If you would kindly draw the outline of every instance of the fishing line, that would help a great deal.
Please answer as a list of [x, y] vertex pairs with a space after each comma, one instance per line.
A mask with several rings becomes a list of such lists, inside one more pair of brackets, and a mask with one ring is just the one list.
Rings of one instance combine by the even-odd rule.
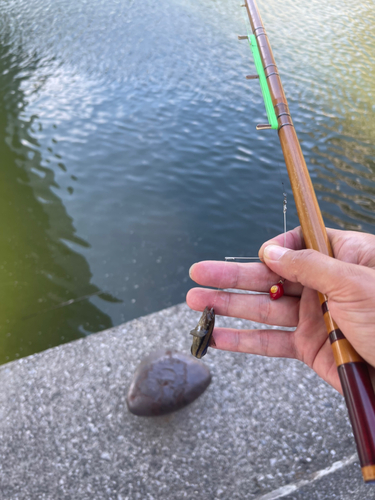
[[[283, 206], [282, 210], [283, 214], [283, 228], [284, 240], [283, 245], [285, 249], [286, 247], [286, 243], [287, 221], [287, 195], [284, 184], [282, 181], [283, 191]], [[225, 257], [225, 261], [238, 262], [254, 261], [256, 260], [260, 261], [259, 257], [252, 256], [250, 257]]]
[[[25, 316], [20, 317], [22, 320], [26, 320], [36, 316], [68, 306], [85, 300], [91, 298], [95, 296], [108, 295], [112, 295], [108, 292], [99, 290], [90, 294], [84, 295], [77, 298], [66, 301], [58, 304], [49, 308], [41, 310]], [[115, 302], [122, 302], [122, 299], [116, 299]]]
[[[250, 80], [259, 79], [261, 90], [269, 124], [267, 125], [257, 125], [256, 130], [271, 129], [279, 129], [279, 126], [270, 92], [268, 86], [267, 79], [271, 74], [266, 75], [264, 70], [270, 66], [275, 66], [275, 64], [269, 64], [265, 67], [263, 67], [259, 50], [258, 45], [253, 34], [247, 13], [245, 8], [246, 4], [241, 1], [240, 4], [247, 35], [243, 36], [238, 36], [239, 39], [247, 39], [249, 43], [252, 52], [257, 73], [256, 75], [246, 76], [246, 79]], [[284, 242], [284, 247], [286, 247], [286, 223], [287, 201], [287, 195], [283, 179], [287, 173], [281, 160], [276, 160], [277, 169], [279, 174], [279, 179], [282, 185], [283, 203], [283, 220]], [[242, 262], [260, 260], [258, 257], [225, 257], [225, 261], [237, 261]]]
[[[193, 337], [193, 340], [191, 350], [192, 355], [200, 359], [205, 355], [210, 344], [215, 322], [215, 306], [220, 293], [225, 290], [222, 286], [225, 274], [225, 268], [223, 265], [222, 275], [219, 282], [219, 286], [216, 288], [213, 302], [211, 306], [206, 306], [197, 325], [190, 333]], [[283, 285], [285, 280], [281, 277], [277, 284], [270, 287], [269, 294], [271, 300], [276, 300], [280, 298], [284, 295], [284, 290]], [[282, 181], [283, 191], [283, 209], [284, 243], [284, 247], [286, 247], [286, 231], [287, 195], [284, 184]], [[225, 257], [225, 261], [241, 262], [260, 260], [259, 257]]]
[[[239, 39], [248, 39], [254, 58], [255, 65], [258, 74], [254, 76], [246, 76], [247, 79], [259, 79], [260, 84], [269, 124], [265, 125], [257, 125], [256, 130], [271, 129], [278, 129], [279, 127], [273, 104], [267, 82], [267, 78], [265, 74], [256, 38], [251, 32], [249, 23], [246, 17], [244, 17], [247, 32], [247, 36], [239, 36]], [[193, 336], [193, 341], [191, 349], [191, 353], [198, 358], [203, 357], [206, 353], [210, 342], [215, 320], [215, 313], [214, 308], [221, 292], [225, 274], [225, 266], [223, 266], [222, 275], [215, 293], [213, 302], [210, 307], [206, 306], [196, 328], [190, 332]], [[285, 280], [281, 277], [279, 282], [271, 287], [269, 291], [270, 299], [275, 300], [283, 296], [284, 292], [283, 285]], [[284, 184], [281, 177], [283, 197], [283, 218], [284, 240], [284, 247], [286, 247], [286, 231], [287, 195]], [[259, 257], [225, 257], [225, 261], [240, 262], [253, 261], [260, 260]], [[281, 169], [279, 164], [279, 174], [281, 174]]]
[[[280, 298], [284, 295], [284, 287], [283, 287], [285, 280], [284, 278], [280, 277], [279, 282], [271, 286], [269, 290], [269, 295], [271, 300], [276, 300]], [[282, 180], [281, 182], [283, 189], [283, 206], [282, 210], [283, 214], [283, 230], [284, 238], [283, 245], [286, 249], [286, 243], [287, 221], [287, 194], [285, 188], [284, 182]], [[240, 262], [246, 262], [260, 260], [259, 257], [225, 257], [225, 261]]]

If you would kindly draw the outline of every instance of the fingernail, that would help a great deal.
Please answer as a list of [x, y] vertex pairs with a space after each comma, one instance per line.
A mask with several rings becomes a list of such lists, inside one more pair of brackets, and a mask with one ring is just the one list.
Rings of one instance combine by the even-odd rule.
[[189, 272], [189, 276], [192, 280], [193, 279], [192, 276], [192, 270], [195, 264], [194, 264], [190, 267]]
[[265, 259], [276, 261], [280, 259], [289, 249], [276, 245], [268, 245], [264, 250], [264, 254]]

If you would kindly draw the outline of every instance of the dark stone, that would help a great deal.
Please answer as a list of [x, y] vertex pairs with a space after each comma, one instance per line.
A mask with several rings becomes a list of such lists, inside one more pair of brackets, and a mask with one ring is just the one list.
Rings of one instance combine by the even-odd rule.
[[129, 411], [137, 416], [154, 416], [166, 414], [180, 409], [191, 403], [201, 395], [211, 382], [211, 375], [209, 370], [203, 363], [189, 355], [175, 351], [167, 350], [157, 350], [143, 359], [136, 370], [126, 398]]

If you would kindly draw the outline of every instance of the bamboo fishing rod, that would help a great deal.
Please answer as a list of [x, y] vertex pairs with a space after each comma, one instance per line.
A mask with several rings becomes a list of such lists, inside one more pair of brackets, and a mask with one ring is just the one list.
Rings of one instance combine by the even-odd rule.
[[[271, 128], [277, 129], [293, 193], [306, 247], [333, 257], [332, 251], [316, 196], [306, 164], [292, 120], [283, 88], [267, 35], [255, 0], [244, 0], [251, 28], [247, 36], [240, 36], [239, 39], [248, 39], [253, 53], [258, 75], [247, 77], [248, 79], [259, 78], [270, 124], [257, 126], [258, 130]], [[357, 447], [364, 482], [375, 482], [375, 396], [370, 377], [367, 364], [347, 340], [332, 318], [328, 306], [328, 297], [318, 292], [323, 315], [338, 371]]]

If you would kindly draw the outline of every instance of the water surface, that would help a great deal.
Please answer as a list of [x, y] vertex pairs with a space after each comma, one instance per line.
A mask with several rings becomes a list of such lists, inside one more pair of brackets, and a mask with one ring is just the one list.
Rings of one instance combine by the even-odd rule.
[[[248, 42], [237, 42], [237, 34], [245, 32], [242, 14], [238, 1], [216, 0], [207, 3], [188, 0], [150, 2], [85, 0], [5, 0], [0, 15], [0, 133], [2, 230], [0, 236], [0, 363], [30, 354], [183, 301], [189, 287], [188, 268], [198, 259], [221, 259], [226, 255], [255, 255], [261, 243], [282, 230], [282, 181], [288, 189], [288, 227], [298, 225], [277, 135], [274, 131], [256, 132], [255, 125], [266, 120], [258, 82], [244, 80], [244, 76], [254, 71]], [[327, 226], [374, 232], [375, 157], [374, 82], [375, 16], [373, 2], [325, 1], [279, 2], [272, 0], [259, 3], [294, 120]]]

